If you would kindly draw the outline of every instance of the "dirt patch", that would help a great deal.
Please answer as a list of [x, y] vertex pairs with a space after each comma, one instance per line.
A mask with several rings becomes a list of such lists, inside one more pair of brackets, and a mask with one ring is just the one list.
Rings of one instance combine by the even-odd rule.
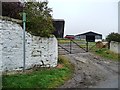
[[58, 69], [63, 68], [63, 64], [58, 64], [56, 68], [60, 68]]

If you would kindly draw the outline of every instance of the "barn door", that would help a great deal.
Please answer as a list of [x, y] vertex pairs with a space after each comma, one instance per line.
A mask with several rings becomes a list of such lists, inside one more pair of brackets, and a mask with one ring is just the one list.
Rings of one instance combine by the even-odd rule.
[[89, 42], [95, 42], [95, 36], [93, 35], [86, 35], [86, 41]]

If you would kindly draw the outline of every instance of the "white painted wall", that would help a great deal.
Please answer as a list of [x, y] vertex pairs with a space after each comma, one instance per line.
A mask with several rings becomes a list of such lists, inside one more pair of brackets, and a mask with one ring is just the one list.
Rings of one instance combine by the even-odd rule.
[[102, 39], [95, 39], [95, 42], [102, 41]]
[[120, 53], [120, 43], [119, 42], [111, 41], [110, 46], [110, 50], [116, 53]]
[[[23, 36], [23, 31], [20, 25], [15, 23], [16, 22], [6, 21], [4, 19], [4, 21], [0, 19], [0, 62], [2, 71], [8, 71], [17, 70], [21, 70], [23, 67]], [[57, 65], [58, 55], [58, 50], [57, 39], [55, 37], [47, 38], [43, 38], [35, 36], [33, 36], [26, 32], [26, 69], [30, 68], [36, 65], [40, 67], [55, 67]]]

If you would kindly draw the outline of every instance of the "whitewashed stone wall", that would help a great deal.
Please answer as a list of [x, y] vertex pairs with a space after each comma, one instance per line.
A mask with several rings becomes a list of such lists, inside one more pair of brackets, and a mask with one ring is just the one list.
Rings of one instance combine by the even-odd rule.
[[[2, 71], [8, 71], [17, 70], [21, 70], [23, 67], [23, 35], [22, 37], [23, 33], [22, 27], [18, 24], [14, 23], [16, 22], [1, 20], [0, 18], [0, 62]], [[58, 50], [57, 39], [55, 37], [47, 38], [43, 38], [35, 36], [33, 36], [26, 32], [26, 65], [26, 69], [32, 68], [33, 66], [46, 67], [55, 67], [57, 65], [58, 55]]]
[[119, 42], [111, 41], [110, 46], [110, 50], [116, 53], [120, 53], [120, 43]]

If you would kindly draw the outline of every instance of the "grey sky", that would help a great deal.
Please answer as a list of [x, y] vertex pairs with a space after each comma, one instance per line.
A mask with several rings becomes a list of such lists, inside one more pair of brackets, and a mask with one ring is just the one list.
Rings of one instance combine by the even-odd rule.
[[118, 1], [120, 0], [48, 0], [49, 2], [49, 8], [50, 6], [53, 10], [53, 18], [56, 19], [64, 19], [65, 21], [65, 35], [68, 34], [72, 34], [74, 35], [82, 33], [88, 31], [94, 31], [103, 34], [103, 38], [107, 35], [112, 32], [118, 32]]

